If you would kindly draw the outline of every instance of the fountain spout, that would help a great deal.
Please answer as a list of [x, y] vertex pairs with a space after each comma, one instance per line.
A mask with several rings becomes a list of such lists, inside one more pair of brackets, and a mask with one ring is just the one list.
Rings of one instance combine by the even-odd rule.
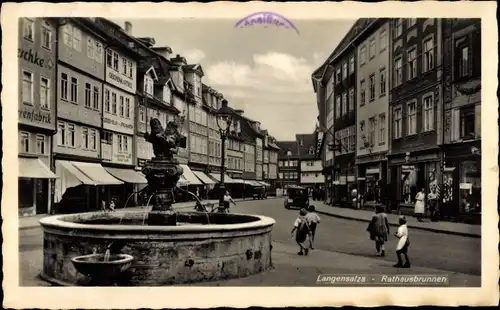
[[110, 248], [106, 249], [103, 260], [105, 262], [109, 262], [110, 256], [110, 249], [108, 249]]

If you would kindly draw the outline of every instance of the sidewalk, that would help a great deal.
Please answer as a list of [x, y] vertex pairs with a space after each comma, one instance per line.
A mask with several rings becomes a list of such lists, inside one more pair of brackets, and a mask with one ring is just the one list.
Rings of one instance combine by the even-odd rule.
[[[29, 216], [23, 217], [19, 217], [19, 229], [28, 229], [40, 227], [39, 220], [50, 215], [44, 214], [39, 215]], [[194, 209], [194, 201], [185, 202], [175, 203], [173, 206], [173, 210]], [[143, 210], [145, 206], [138, 206], [126, 208], [127, 211], [134, 211]], [[237, 202], [252, 201], [254, 200], [251, 198], [247, 198], [245, 199], [233, 199]], [[217, 203], [219, 200], [205, 200], [202, 202], [209, 203]], [[279, 197], [271, 196], [266, 199], [274, 199], [282, 197]], [[117, 209], [117, 211], [121, 211], [124, 209]]]
[[[407, 216], [407, 226], [410, 228], [435, 232], [449, 234], [458, 235], [468, 237], [481, 238], [481, 225], [473, 225], [461, 223], [445, 222], [429, 222], [431, 221], [418, 222], [413, 216]], [[318, 201], [314, 201], [313, 203], [316, 208], [317, 213], [329, 216], [340, 218], [365, 222], [370, 222], [374, 213], [373, 211], [359, 210], [346, 208], [334, 207], [330, 206]], [[399, 216], [395, 214], [387, 214], [390, 226], [399, 226], [398, 222]]]

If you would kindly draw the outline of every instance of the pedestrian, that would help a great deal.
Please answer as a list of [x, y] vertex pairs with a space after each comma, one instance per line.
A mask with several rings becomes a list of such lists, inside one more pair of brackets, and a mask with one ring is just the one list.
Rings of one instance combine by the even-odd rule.
[[423, 187], [420, 192], [418, 192], [415, 198], [416, 200], [414, 210], [414, 214], [415, 216], [419, 222], [422, 222], [422, 218], [424, 217], [425, 209], [425, 195]]
[[114, 199], [111, 199], [109, 206], [109, 211], [115, 211], [115, 204]]
[[229, 193], [229, 191], [226, 191], [223, 199], [224, 207], [224, 211], [227, 212], [228, 212], [230, 207], [230, 203], [231, 203], [235, 206], [237, 205]]
[[300, 251], [296, 254], [301, 255], [308, 255], [308, 250], [309, 250], [304, 244], [307, 238], [307, 237], [310, 233], [310, 229], [307, 221], [305, 217], [307, 213], [306, 209], [302, 208], [299, 213], [299, 217], [295, 220], [294, 226], [291, 232], [291, 234], [292, 238], [295, 231], [295, 235], [296, 241], [300, 248]]
[[383, 211], [383, 207], [380, 205], [376, 205], [376, 212], [373, 216], [371, 221], [367, 229], [370, 233], [370, 239], [375, 241], [376, 251], [376, 256], [385, 256], [385, 250], [384, 245], [387, 240], [387, 238], [390, 233], [390, 227], [388, 221], [387, 215]]
[[429, 206], [430, 217], [431, 221], [437, 221], [437, 207], [438, 197], [436, 192], [436, 188], [437, 187], [433, 186], [431, 187], [431, 191], [428, 196]]
[[315, 211], [315, 206], [311, 204], [308, 208], [308, 212], [309, 211], [305, 217], [309, 225], [310, 231], [310, 249], [314, 249], [313, 245], [315, 237], [315, 234], [317, 226], [320, 222], [320, 218], [318, 214]]
[[[395, 235], [399, 240], [397, 246], [396, 252], [398, 261], [393, 267], [400, 268], [410, 268], [410, 263], [408, 255], [408, 250], [410, 243], [408, 233], [408, 229], [406, 223], [406, 219], [403, 215], [399, 219], [399, 227]], [[405, 263], [403, 264], [401, 255], [404, 255], [405, 259]]]

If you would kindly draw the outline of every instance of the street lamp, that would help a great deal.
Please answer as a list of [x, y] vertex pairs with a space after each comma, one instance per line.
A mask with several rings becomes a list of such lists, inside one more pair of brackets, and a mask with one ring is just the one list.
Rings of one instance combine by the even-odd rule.
[[221, 151], [220, 184], [219, 190], [220, 194], [219, 206], [222, 207], [224, 206], [224, 197], [226, 189], [224, 184], [225, 166], [225, 142], [229, 134], [232, 121], [232, 117], [233, 113], [232, 109], [228, 107], [228, 101], [224, 99], [222, 101], [222, 106], [217, 110], [216, 115], [216, 120], [221, 140]]

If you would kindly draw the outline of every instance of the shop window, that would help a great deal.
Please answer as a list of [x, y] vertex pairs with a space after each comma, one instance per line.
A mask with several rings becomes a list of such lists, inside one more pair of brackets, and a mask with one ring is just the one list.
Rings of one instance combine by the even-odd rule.
[[473, 139], [475, 136], [475, 106], [470, 106], [472, 107], [468, 107], [460, 109], [460, 138], [463, 139]]
[[460, 192], [459, 211], [462, 213], [476, 212], [480, 212], [480, 208], [481, 204], [480, 200], [481, 198], [481, 167], [479, 166], [477, 161], [466, 161], [459, 164], [459, 186]]
[[417, 170], [416, 166], [410, 165], [402, 165], [401, 168], [401, 202], [405, 204], [410, 204], [415, 203], [415, 197], [417, 193]]
[[18, 203], [20, 208], [28, 208], [33, 207], [34, 203], [34, 179], [29, 179], [19, 178], [18, 181]]

